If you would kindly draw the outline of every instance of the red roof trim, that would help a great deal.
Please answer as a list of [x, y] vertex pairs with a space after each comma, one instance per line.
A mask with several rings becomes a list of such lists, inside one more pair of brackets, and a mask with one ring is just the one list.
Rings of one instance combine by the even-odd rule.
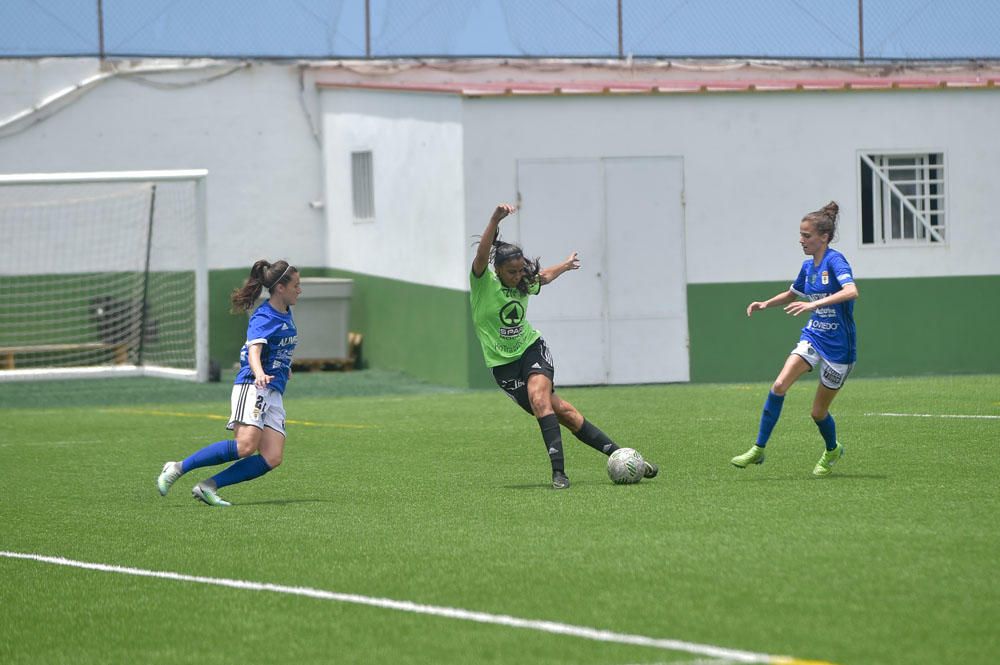
[[436, 83], [354, 82], [317, 81], [319, 88], [336, 88], [456, 94], [468, 97], [550, 95], [664, 94], [698, 92], [745, 92], [921, 89], [954, 88], [993, 88], [1000, 85], [1000, 75], [985, 78], [941, 76], [929, 78], [861, 78], [793, 79], [703, 80], [657, 80], [638, 82], [610, 81], [522, 82], [492, 82], [486, 83], [456, 82]]

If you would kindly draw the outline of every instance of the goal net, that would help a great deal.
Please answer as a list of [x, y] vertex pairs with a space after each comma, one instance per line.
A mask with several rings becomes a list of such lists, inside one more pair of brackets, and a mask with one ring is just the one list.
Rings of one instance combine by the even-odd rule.
[[204, 381], [208, 376], [206, 231], [205, 227], [205, 171], [164, 171], [72, 174], [36, 174], [0, 175], [0, 381], [21, 379], [153, 375]]

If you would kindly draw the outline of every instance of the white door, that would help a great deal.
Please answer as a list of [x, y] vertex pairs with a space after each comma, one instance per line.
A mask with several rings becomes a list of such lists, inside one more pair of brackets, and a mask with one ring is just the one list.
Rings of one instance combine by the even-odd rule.
[[541, 256], [543, 268], [565, 259], [572, 251], [580, 252], [581, 270], [565, 274], [532, 299], [527, 318], [542, 332], [554, 354], [557, 385], [672, 382], [690, 380], [686, 311], [686, 277], [682, 194], [683, 190], [683, 165], [680, 157], [528, 160], [518, 161], [518, 239], [529, 257]]
[[603, 160], [606, 207], [608, 316], [609, 384], [689, 381], [690, 376], [687, 320], [685, 246], [683, 215], [683, 164], [681, 158], [615, 158]]
[[604, 384], [608, 382], [607, 327], [603, 279], [604, 251], [604, 208], [602, 164], [599, 160], [535, 160], [518, 162], [519, 224], [519, 240], [528, 258], [540, 257], [543, 268], [559, 263], [575, 251], [579, 253], [582, 269], [565, 274], [529, 300], [528, 319], [544, 336], [553, 354], [556, 370], [555, 381], [560, 385]]

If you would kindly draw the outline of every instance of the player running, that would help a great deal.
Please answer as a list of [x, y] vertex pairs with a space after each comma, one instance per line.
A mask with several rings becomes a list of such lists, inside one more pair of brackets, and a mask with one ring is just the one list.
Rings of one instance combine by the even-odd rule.
[[[497, 207], [481, 237], [470, 275], [472, 313], [475, 327], [486, 362], [499, 386], [523, 409], [537, 418], [552, 470], [552, 488], [567, 489], [570, 483], [565, 470], [560, 424], [568, 428], [582, 442], [608, 456], [619, 448], [604, 432], [583, 417], [574, 406], [557, 395], [553, 387], [554, 366], [551, 354], [544, 340], [526, 319], [528, 297], [539, 293], [541, 287], [568, 271], [577, 269], [581, 266], [575, 251], [564, 262], [541, 270], [538, 258], [532, 261], [526, 259], [520, 247], [499, 240], [499, 222], [516, 210], [507, 203]], [[651, 478], [658, 474], [658, 465], [647, 462], [644, 477]], [[487, 270], [492, 258], [495, 272]]]
[[[804, 261], [798, 276], [789, 289], [763, 302], [751, 302], [746, 311], [748, 318], [755, 311], [783, 305], [786, 313], [794, 316], [811, 311], [811, 317], [802, 331], [800, 340], [789, 356], [772, 386], [762, 411], [757, 442], [745, 453], [732, 458], [731, 463], [740, 468], [763, 463], [765, 446], [780, 415], [785, 395], [799, 377], [819, 366], [819, 381], [811, 414], [824, 440], [826, 449], [812, 471], [813, 475], [821, 477], [831, 474], [834, 464], [844, 455], [844, 445], [837, 441], [835, 422], [828, 409], [856, 362], [856, 333], [853, 315], [853, 302], [859, 296], [849, 263], [841, 253], [828, 246], [835, 238], [839, 206], [832, 201], [820, 210], [807, 214], [800, 223], [800, 244], [805, 254], [813, 258]], [[806, 301], [796, 301], [800, 296]]]
[[250, 311], [264, 288], [268, 289], [271, 297], [259, 306], [250, 317], [245, 342], [240, 354], [240, 368], [235, 380], [231, 400], [231, 413], [227, 429], [233, 430], [235, 439], [219, 441], [203, 448], [180, 462], [167, 462], [157, 480], [158, 490], [164, 497], [179, 477], [193, 469], [238, 460], [223, 471], [195, 485], [191, 493], [195, 498], [211, 506], [231, 506], [216, 493], [222, 487], [251, 480], [265, 474], [281, 464], [286, 435], [282, 396], [291, 371], [292, 354], [297, 342], [297, 333], [291, 310], [301, 293], [299, 272], [286, 261], [269, 262], [261, 260], [254, 264], [244, 285], [234, 291], [231, 298], [233, 311]]

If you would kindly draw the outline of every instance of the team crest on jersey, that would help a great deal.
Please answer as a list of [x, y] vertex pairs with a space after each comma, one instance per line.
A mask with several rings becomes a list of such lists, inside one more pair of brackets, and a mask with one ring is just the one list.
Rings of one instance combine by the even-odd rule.
[[828, 271], [823, 270], [822, 272], [821, 278], [821, 282], [824, 286], [829, 284], [829, 275]]

